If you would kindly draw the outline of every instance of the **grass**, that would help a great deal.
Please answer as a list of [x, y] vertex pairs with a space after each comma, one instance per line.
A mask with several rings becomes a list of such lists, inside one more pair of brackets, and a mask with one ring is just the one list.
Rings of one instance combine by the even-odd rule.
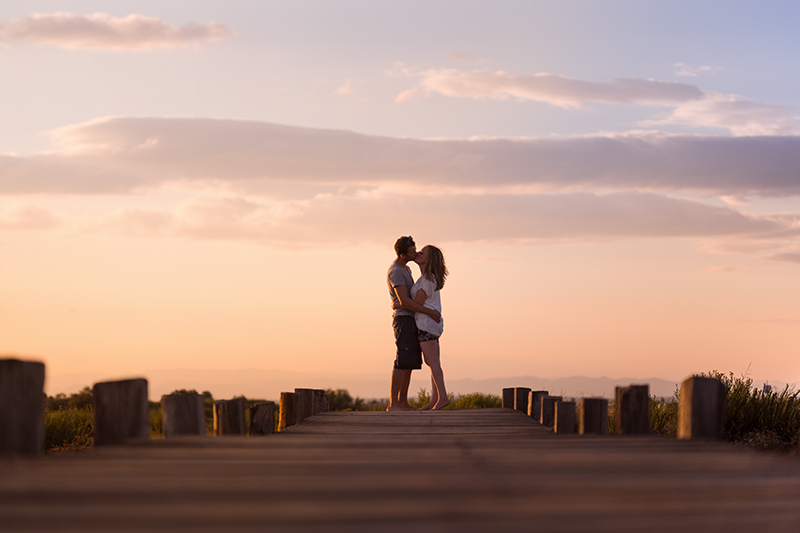
[[85, 450], [93, 445], [93, 413], [91, 407], [69, 407], [56, 410], [45, 410], [44, 422], [45, 426], [45, 449], [46, 453], [65, 452], [71, 452]]

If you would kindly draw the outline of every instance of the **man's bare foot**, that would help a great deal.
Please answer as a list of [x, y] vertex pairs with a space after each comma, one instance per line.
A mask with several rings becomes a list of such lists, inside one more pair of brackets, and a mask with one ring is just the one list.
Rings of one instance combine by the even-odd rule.
[[438, 410], [442, 409], [450, 404], [449, 400], [450, 399], [439, 402], [438, 402], [434, 405], [432, 409], [437, 410]]
[[430, 402], [419, 408], [419, 410], [429, 410], [433, 409], [433, 404], [434, 403]]
[[399, 404], [391, 404], [387, 407], [386, 411], [412, 411], [417, 410], [412, 407]]
[[418, 408], [414, 407], [407, 403], [401, 403], [401, 406], [406, 410], [416, 411], [419, 410]]

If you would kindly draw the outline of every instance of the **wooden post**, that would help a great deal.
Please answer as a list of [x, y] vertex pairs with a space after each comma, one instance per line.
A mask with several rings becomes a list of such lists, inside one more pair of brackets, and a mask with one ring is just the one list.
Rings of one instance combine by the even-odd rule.
[[555, 422], [555, 402], [563, 400], [562, 396], [543, 396], [541, 399], [541, 404], [540, 423], [545, 426], [552, 428]]
[[44, 395], [43, 388], [45, 376], [45, 367], [43, 363], [10, 359], [0, 360], [0, 457], [23, 456], [38, 456], [44, 454]]
[[628, 387], [616, 387], [615, 424], [616, 433], [629, 435], [632, 434], [648, 434], [650, 430], [649, 415], [649, 385], [632, 385]]
[[314, 389], [295, 388], [295, 422], [298, 423], [313, 415], [314, 395]]
[[202, 395], [196, 394], [180, 394], [164, 395], [161, 400], [163, 433], [165, 438], [183, 435], [206, 435], [205, 420]]
[[527, 414], [536, 421], [540, 423], [541, 415], [541, 398], [549, 395], [549, 391], [543, 391], [530, 391], [528, 399]]
[[528, 402], [529, 398], [530, 388], [520, 387], [515, 387], [514, 390], [514, 409], [515, 409], [524, 413], [527, 413]]
[[554, 427], [554, 432], [561, 434], [574, 434], [575, 432], [576, 403], [573, 401], [557, 401], [555, 404], [555, 411], [554, 418], [555, 422]]
[[215, 401], [213, 408], [213, 421], [214, 433], [219, 436], [226, 435], [247, 435], [245, 411], [247, 406], [244, 398], [235, 398], [237, 399]]
[[279, 432], [295, 424], [295, 393], [289, 392], [282, 392], [280, 397], [279, 420]]
[[118, 381], [96, 383], [93, 387], [94, 425], [94, 442], [97, 446], [113, 444], [120, 444], [144, 441], [148, 440], [150, 436], [150, 425], [148, 395], [148, 384], [146, 379], [131, 379]]
[[251, 436], [258, 435], [270, 435], [274, 433], [275, 411], [275, 405], [273, 401], [255, 403], [250, 409], [250, 429], [249, 433]]
[[604, 435], [608, 434], [608, 400], [603, 398], [580, 398], [579, 434], [599, 434]]
[[724, 384], [716, 378], [700, 377], [695, 376], [687, 379], [682, 383], [680, 395], [678, 433], [678, 438], [685, 439], [722, 439], [725, 419], [725, 407], [727, 391]]
[[313, 395], [313, 406], [312, 413], [317, 414], [322, 413], [327, 411], [325, 399], [326, 397], [325, 390], [315, 389]]
[[514, 409], [515, 392], [515, 388], [503, 388], [502, 393], [502, 407], [507, 408]]

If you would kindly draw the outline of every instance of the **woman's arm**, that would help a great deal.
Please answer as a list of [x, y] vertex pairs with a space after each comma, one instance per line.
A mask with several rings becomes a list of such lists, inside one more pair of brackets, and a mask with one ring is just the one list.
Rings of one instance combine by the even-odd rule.
[[[394, 286], [395, 293], [403, 308], [412, 311], [426, 314], [432, 318], [437, 323], [441, 321], [441, 315], [437, 310], [428, 308], [419, 303], [411, 298], [405, 285]], [[417, 294], [417, 298], [419, 298], [419, 293], [422, 292], [424, 296], [424, 291], [420, 290]], [[424, 297], [422, 301], [424, 302]]]

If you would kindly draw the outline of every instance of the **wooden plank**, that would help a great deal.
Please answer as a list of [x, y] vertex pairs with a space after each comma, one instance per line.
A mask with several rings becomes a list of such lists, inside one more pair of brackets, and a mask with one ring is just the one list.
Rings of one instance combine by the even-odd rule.
[[90, 452], [0, 463], [0, 528], [4, 531], [221, 531], [407, 531], [411, 529], [444, 531], [527, 530], [570, 531], [800, 531], [800, 461], [795, 457], [751, 451], [716, 442], [669, 439], [652, 436], [555, 435], [520, 412], [500, 409], [425, 413], [326, 413], [267, 437], [178, 437], [134, 445], [96, 448]]

